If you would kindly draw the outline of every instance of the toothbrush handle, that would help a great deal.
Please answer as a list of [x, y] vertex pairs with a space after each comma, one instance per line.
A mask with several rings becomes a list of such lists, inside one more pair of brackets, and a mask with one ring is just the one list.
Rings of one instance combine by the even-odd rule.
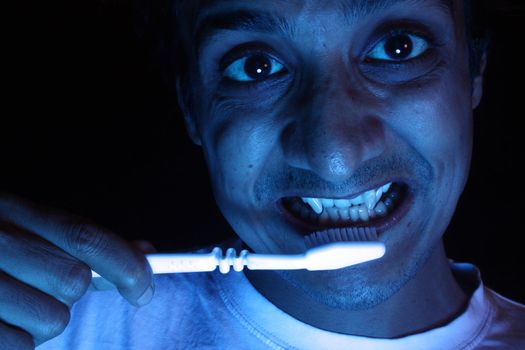
[[195, 272], [203, 272], [216, 270], [217, 264], [217, 258], [216, 260], [215, 250], [210, 253], [204, 254], [189, 253], [167, 254], [150, 254], [146, 256], [154, 274], [172, 273]]
[[[215, 248], [212, 252], [203, 254], [193, 253], [161, 254], [163, 253], [147, 254], [146, 257], [151, 267], [154, 274], [176, 273], [195, 272], [206, 272], [215, 270], [218, 265], [218, 255], [221, 256], [220, 248]], [[92, 277], [97, 278], [101, 276], [92, 270]]]
[[[242, 271], [245, 266], [249, 269], [253, 270], [270, 269], [289, 270], [294, 269], [302, 269], [306, 268], [303, 254], [286, 255], [268, 254], [252, 254], [243, 249], [237, 257], [235, 250], [230, 247], [223, 256], [222, 250], [217, 247], [208, 253], [147, 254], [146, 257], [151, 267], [154, 274], [173, 273], [202, 272], [214, 271], [218, 266], [221, 273], [228, 273], [232, 267], [235, 271]], [[93, 271], [91, 276], [94, 278], [101, 277], [97, 273]]]
[[304, 269], [306, 268], [305, 259], [305, 255], [303, 254], [280, 255], [276, 254], [249, 254], [249, 252], [246, 256], [246, 265], [248, 269], [253, 270], [291, 270]]
[[253, 270], [270, 269], [289, 270], [306, 268], [304, 258], [304, 254], [284, 255], [272, 254], [255, 254], [242, 250], [238, 256], [233, 248], [229, 248], [223, 257], [221, 248], [214, 248], [212, 252], [207, 254], [184, 253], [178, 254], [152, 254], [147, 256], [154, 273], [170, 273], [201, 272], [214, 271], [218, 266], [221, 273], [228, 273], [231, 267], [236, 271], [241, 271], [245, 266], [249, 269]]
[[[306, 269], [312, 271], [337, 269], [380, 258], [384, 254], [385, 248], [383, 243], [377, 242], [338, 242], [311, 249], [304, 254], [254, 254], [242, 249], [238, 257], [234, 248], [228, 248], [224, 256], [220, 247], [216, 247], [209, 253], [148, 254], [146, 256], [154, 274], [196, 272], [205, 272], [214, 271], [218, 266], [221, 273], [228, 273], [231, 268], [238, 272], [243, 270], [246, 265], [249, 270], [289, 270]], [[91, 277], [100, 277], [94, 270]]]

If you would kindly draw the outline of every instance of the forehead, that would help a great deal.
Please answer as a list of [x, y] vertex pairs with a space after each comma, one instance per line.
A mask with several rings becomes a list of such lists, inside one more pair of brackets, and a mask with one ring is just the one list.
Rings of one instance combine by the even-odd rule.
[[243, 30], [268, 32], [283, 31], [292, 31], [302, 18], [304, 25], [310, 26], [312, 17], [331, 15], [339, 16], [342, 20], [351, 23], [390, 10], [414, 9], [424, 11], [432, 10], [447, 14], [455, 19], [455, 0], [449, 0], [255, 0], [182, 0], [184, 4], [179, 15], [179, 20], [185, 21], [183, 25], [192, 45], [200, 46], [209, 36], [214, 31], [223, 29], [230, 30]]
[[426, 3], [433, 3], [448, 8], [452, 8], [455, 0], [254, 0], [193, 0], [188, 2], [194, 5], [197, 10], [205, 13], [209, 11], [216, 10], [227, 9], [233, 6], [248, 6], [256, 8], [263, 8], [279, 10], [299, 10], [310, 9], [314, 10], [327, 9], [338, 9], [343, 11], [367, 13], [398, 4], [403, 3], [409, 6], [417, 6]]
[[186, 5], [186, 10], [190, 10], [194, 13], [193, 19], [197, 25], [201, 22], [204, 17], [217, 13], [239, 9], [247, 9], [295, 14], [307, 12], [319, 13], [326, 12], [337, 12], [347, 17], [361, 17], [395, 6], [404, 6], [414, 8], [426, 6], [432, 6], [453, 12], [454, 4], [455, 0], [254, 0], [182, 0]]

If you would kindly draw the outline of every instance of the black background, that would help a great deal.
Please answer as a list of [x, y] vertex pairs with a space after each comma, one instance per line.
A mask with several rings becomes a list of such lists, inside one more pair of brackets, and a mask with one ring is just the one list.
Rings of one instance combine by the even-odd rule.
[[[233, 234], [214, 203], [202, 154], [187, 138], [180, 114], [169, 107], [173, 99], [150, 58], [150, 44], [138, 40], [135, 29], [136, 14], [128, 1], [69, 1], [68, 2], [22, 1], [4, 11], [6, 17], [3, 47], [3, 108], [0, 127], [0, 190], [21, 195], [40, 203], [88, 217], [130, 239], [149, 239], [161, 250], [187, 248], [219, 241]], [[487, 74], [484, 99], [475, 116], [475, 145], [471, 176], [452, 223], [445, 236], [448, 254], [454, 260], [471, 262], [480, 267], [485, 283], [507, 297], [525, 302], [525, 272], [522, 218], [523, 213], [522, 194], [523, 131], [521, 120], [524, 101], [523, 5], [509, 0], [507, 11], [490, 13], [495, 32]]]

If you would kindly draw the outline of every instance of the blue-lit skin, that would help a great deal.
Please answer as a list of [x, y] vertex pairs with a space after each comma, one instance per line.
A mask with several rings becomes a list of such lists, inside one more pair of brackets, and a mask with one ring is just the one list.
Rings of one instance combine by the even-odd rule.
[[[463, 310], [466, 298], [451, 274], [442, 243], [442, 236], [452, 216], [468, 175], [472, 137], [472, 111], [479, 103], [482, 93], [482, 76], [470, 79], [461, 0], [453, 2], [455, 9], [450, 13], [439, 0], [392, 1], [382, 9], [357, 18], [342, 16], [340, 1], [216, 1], [200, 10], [203, 15], [238, 9], [281, 16], [289, 23], [274, 31], [219, 29], [195, 51], [200, 54], [189, 58], [194, 63], [189, 80], [195, 93], [191, 104], [179, 95], [190, 138], [203, 148], [217, 202], [223, 214], [242, 240], [256, 252], [295, 253], [304, 251], [303, 234], [282, 215], [278, 204], [283, 197], [346, 198], [390, 181], [406, 183], [412, 196], [406, 214], [381, 233], [380, 240], [386, 244], [386, 255], [381, 259], [339, 271], [319, 272], [249, 272], [248, 276], [253, 285], [275, 305], [298, 319], [315, 326], [342, 333], [380, 337], [395, 337], [416, 332], [447, 322]], [[238, 82], [225, 75], [223, 57], [245, 58], [255, 52], [274, 58], [285, 69], [260, 79]], [[404, 32], [412, 41], [412, 50], [405, 59], [387, 59], [382, 49], [386, 38]]]

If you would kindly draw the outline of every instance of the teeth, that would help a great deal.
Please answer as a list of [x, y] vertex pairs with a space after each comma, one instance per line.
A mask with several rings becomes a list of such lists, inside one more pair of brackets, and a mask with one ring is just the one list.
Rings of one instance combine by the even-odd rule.
[[364, 203], [364, 199], [363, 195], [358, 195], [360, 196], [355, 197], [352, 199], [350, 199], [350, 201], [351, 205], [355, 205], [356, 206], [362, 204], [360, 203]]
[[387, 210], [388, 210], [385, 204], [381, 201], [379, 201], [375, 209], [376, 214], [379, 216], [383, 216], [387, 214]]
[[365, 192], [364, 197], [367, 208], [370, 209], [374, 208], [374, 207], [376, 203], [376, 195], [375, 190], [372, 190]]
[[328, 208], [330, 208], [334, 206], [334, 200], [332, 199], [323, 198], [322, 200], [321, 198], [321, 202], [323, 206], [323, 207]]
[[305, 203], [310, 205], [310, 206], [317, 214], [321, 214], [322, 210], [323, 212], [323, 207], [320, 200], [316, 198], [302, 198]]
[[346, 208], [338, 210], [340, 216], [343, 221], [347, 221], [350, 220], [350, 213], [349, 215], [350, 210], [349, 208]]
[[392, 200], [390, 197], [395, 195], [395, 193], [390, 193], [381, 201], [384, 194], [391, 188], [392, 181], [380, 187], [367, 191], [351, 199], [336, 199], [324, 198], [302, 197], [302, 201], [307, 204], [312, 209], [314, 213], [298, 203], [294, 204], [292, 208], [306, 218], [317, 219], [322, 223], [330, 221], [336, 222], [341, 221], [350, 221], [354, 222], [361, 221], [366, 221], [377, 216], [382, 216], [386, 215], [392, 206]]
[[393, 205], [393, 200], [389, 197], [388, 197], [384, 199], [384, 203], [387, 208], [391, 208]]
[[327, 208], [326, 210], [330, 219], [333, 221], [337, 221], [339, 218], [338, 212], [339, 210], [333, 207], [329, 207], [331, 208]]
[[338, 199], [334, 200], [334, 203], [337, 208], [348, 208], [350, 205], [350, 200], [342, 199]]
[[375, 194], [376, 200], [376, 204], [379, 201], [383, 193], [383, 191], [382, 187], [378, 189], [377, 189]]
[[368, 213], [368, 209], [363, 205], [359, 205], [358, 208], [359, 218], [363, 221], [368, 221], [369, 217]]
[[359, 216], [358, 207], [356, 206], [351, 206], [349, 210], [350, 217], [353, 222], [355, 222], [359, 220]]

